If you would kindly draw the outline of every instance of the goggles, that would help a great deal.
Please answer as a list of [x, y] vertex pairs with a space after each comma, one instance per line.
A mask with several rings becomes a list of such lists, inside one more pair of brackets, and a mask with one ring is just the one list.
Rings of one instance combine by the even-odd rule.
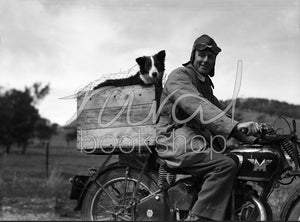
[[213, 44], [214, 45], [208, 45], [204, 43], [198, 43], [194, 45], [194, 49], [201, 51], [206, 49], [210, 49], [211, 51], [217, 55], [220, 51], [221, 53], [221, 49], [217, 46]]

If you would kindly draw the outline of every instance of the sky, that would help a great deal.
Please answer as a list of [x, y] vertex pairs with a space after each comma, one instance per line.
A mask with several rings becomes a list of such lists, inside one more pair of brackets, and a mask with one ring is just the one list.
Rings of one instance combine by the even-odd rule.
[[214, 38], [222, 51], [217, 57], [213, 81], [215, 86], [214, 93], [219, 99], [230, 99], [232, 96], [238, 60], [242, 60], [242, 83], [239, 96], [243, 98], [252, 97], [274, 99], [300, 105], [300, 10], [299, 1], [293, 0], [269, 1], [221, 0], [101, 0], [97, 1], [85, 0], [80, 1], [50, 0], [0, 0], [0, 85], [5, 90], [13, 88], [23, 90], [25, 86], [30, 86], [35, 82], [49, 83], [51, 89], [49, 95], [38, 104], [40, 114], [54, 123], [65, 125], [76, 112], [76, 99], [60, 99], [72, 95], [90, 83], [108, 74], [126, 71], [136, 65], [135, 59], [140, 56], [154, 54], [161, 50], [166, 50], [166, 75], [189, 60], [193, 41], [202, 34], [207, 34]]

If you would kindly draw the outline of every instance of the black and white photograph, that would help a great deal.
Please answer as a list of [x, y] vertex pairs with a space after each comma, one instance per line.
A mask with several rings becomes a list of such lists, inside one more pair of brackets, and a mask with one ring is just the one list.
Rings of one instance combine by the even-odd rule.
[[0, 221], [233, 221], [300, 221], [300, 2], [295, 0], [63, 0], [0, 0]]

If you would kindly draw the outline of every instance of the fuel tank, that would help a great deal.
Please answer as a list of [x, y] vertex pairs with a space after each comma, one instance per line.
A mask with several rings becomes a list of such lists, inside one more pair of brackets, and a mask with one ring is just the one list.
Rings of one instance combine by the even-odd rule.
[[283, 163], [282, 162], [280, 152], [270, 147], [259, 145], [242, 145], [240, 146], [231, 146], [226, 153], [226, 155], [234, 155], [237, 157], [239, 164], [238, 169], [238, 179], [242, 180], [259, 181], [267, 181], [271, 180], [274, 175], [280, 172], [282, 168]]

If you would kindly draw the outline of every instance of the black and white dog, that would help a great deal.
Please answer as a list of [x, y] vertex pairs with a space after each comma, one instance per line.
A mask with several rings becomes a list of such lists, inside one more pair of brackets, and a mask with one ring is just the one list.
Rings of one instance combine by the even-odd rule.
[[145, 56], [137, 58], [136, 61], [139, 66], [139, 71], [134, 75], [127, 78], [119, 79], [110, 79], [103, 82], [97, 85], [97, 86], [93, 88], [96, 89], [106, 86], [115, 86], [119, 87], [131, 85], [150, 85], [162, 82], [162, 80], [165, 68], [165, 55], [166, 55], [164, 50], [163, 50], [152, 56]]
[[106, 86], [113, 86], [120, 87], [132, 85], [150, 85], [155, 84], [156, 98], [158, 105], [162, 88], [162, 80], [165, 69], [165, 57], [166, 55], [165, 50], [163, 50], [152, 56], [145, 56], [137, 58], [136, 61], [139, 66], [139, 71], [134, 75], [127, 78], [119, 79], [109, 79], [101, 83], [94, 87], [94, 90]]

